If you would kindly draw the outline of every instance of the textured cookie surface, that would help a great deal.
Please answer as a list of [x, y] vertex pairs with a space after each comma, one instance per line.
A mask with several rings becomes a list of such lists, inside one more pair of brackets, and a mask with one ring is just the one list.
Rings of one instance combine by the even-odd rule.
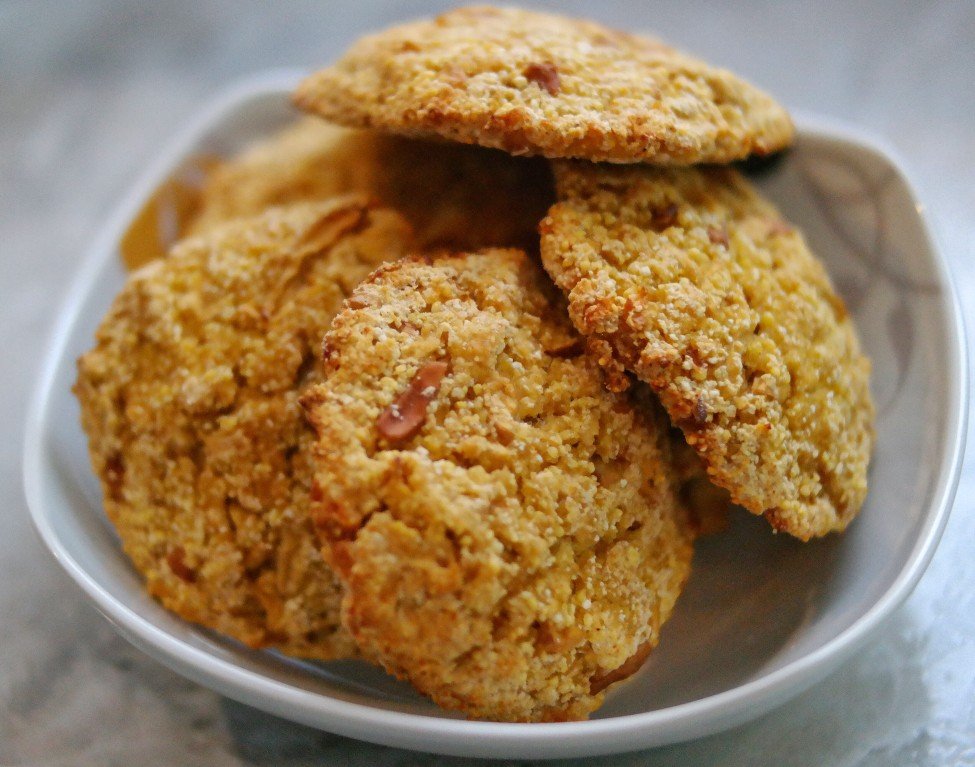
[[620, 396], [603, 388], [598, 366], [584, 355], [560, 297], [539, 267], [519, 251], [491, 251], [424, 262], [406, 261], [384, 267], [356, 290], [326, 336], [326, 378], [302, 400], [318, 433], [313, 511], [329, 558], [346, 585], [343, 619], [364, 652], [441, 704], [476, 718], [528, 721], [583, 718], [600, 704], [603, 688], [635, 671], [653, 646], [689, 571], [691, 527], [675, 496], [666, 424], [645, 386]]
[[503, 149], [507, 152], [630, 163], [679, 164], [726, 161], [780, 149], [792, 140], [792, 124], [785, 110], [764, 93], [726, 71], [708, 65], [651, 39], [610, 29], [594, 23], [536, 12], [485, 7], [457, 9], [434, 19], [406, 24], [360, 40], [334, 65], [307, 78], [297, 89], [295, 103], [332, 121], [354, 127], [371, 127], [411, 135], [437, 135], [456, 141]]
[[655, 388], [669, 414], [704, 460], [711, 480], [730, 491], [735, 502], [767, 517], [776, 528], [805, 539], [845, 528], [860, 508], [867, 490], [867, 468], [873, 442], [873, 406], [868, 386], [869, 362], [861, 352], [853, 324], [822, 266], [797, 232], [732, 169], [659, 169], [562, 162], [555, 168], [559, 200], [541, 226], [543, 262], [568, 297], [572, 319], [608, 372], [611, 387], [626, 387], [625, 367]]
[[235, 217], [255, 215], [271, 206], [298, 201], [319, 200], [339, 193], [364, 192], [402, 213], [414, 227], [418, 246], [465, 248], [489, 246], [520, 246], [537, 251], [537, 224], [555, 198], [549, 167], [543, 160], [516, 159], [496, 150], [419, 140], [338, 127], [310, 116], [266, 139], [215, 171], [202, 193], [201, 210], [192, 230], [198, 233]]
[[106, 511], [119, 533], [124, 547], [155, 597], [180, 616], [234, 637], [252, 647], [274, 647], [303, 657], [329, 658], [354, 654], [352, 639], [339, 626], [341, 586], [323, 560], [308, 515], [313, 435], [298, 404], [299, 388], [318, 377], [320, 342], [335, 312], [356, 283], [387, 258], [401, 256], [410, 228], [396, 213], [371, 209], [360, 199], [346, 198], [283, 209], [184, 241], [167, 257], [132, 274], [97, 332], [97, 346], [80, 359], [76, 388], [94, 470], [101, 480]]

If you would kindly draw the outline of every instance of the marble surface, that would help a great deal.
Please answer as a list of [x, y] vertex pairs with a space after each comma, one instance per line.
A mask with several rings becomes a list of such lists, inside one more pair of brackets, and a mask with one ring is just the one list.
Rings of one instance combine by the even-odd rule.
[[[28, 521], [19, 475], [24, 413], [54, 312], [83, 250], [108, 211], [165, 139], [229, 80], [273, 66], [311, 66], [331, 59], [346, 41], [367, 29], [447, 5], [427, 1], [276, 3], [272, 14], [260, 3], [203, 2], [115, 3], [0, 3], [0, 349], [0, 501], [0, 765], [75, 766], [145, 763], [183, 765], [461, 765], [469, 761], [392, 750], [327, 735], [260, 713], [184, 680], [130, 646], [93, 610], [41, 546]], [[975, 3], [858, 2], [845, 8], [753, 1], [726, 8], [706, 2], [574, 2], [558, 4], [623, 26], [648, 29], [760, 83], [791, 107], [845, 119], [880, 134], [896, 147], [937, 222], [961, 292], [969, 327], [975, 327], [975, 130], [970, 117], [975, 98]], [[744, 727], [691, 743], [588, 763], [635, 765], [720, 764], [975, 765], [975, 451], [971, 451], [953, 513], [936, 556], [915, 592], [872, 643], [832, 676], [780, 709]]]

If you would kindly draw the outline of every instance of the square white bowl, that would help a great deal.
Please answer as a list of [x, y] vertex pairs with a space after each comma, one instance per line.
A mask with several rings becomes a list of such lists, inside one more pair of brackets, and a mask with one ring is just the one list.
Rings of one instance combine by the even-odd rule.
[[871, 491], [861, 515], [845, 534], [806, 544], [772, 532], [763, 520], [740, 513], [728, 532], [700, 541], [690, 582], [648, 663], [632, 680], [614, 692], [590, 721], [548, 724], [469, 722], [443, 711], [376, 669], [359, 662], [309, 663], [250, 649], [174, 617], [149, 598], [102, 511], [98, 483], [91, 474], [72, 387], [76, 357], [91, 345], [94, 330], [126, 277], [117, 246], [126, 227], [160, 183], [189, 156], [231, 154], [296, 117], [287, 97], [301, 73], [271, 72], [233, 87], [174, 141], [123, 201], [92, 246], [57, 322], [27, 426], [24, 472], [28, 502], [38, 532], [62, 566], [126, 638], [178, 672], [245, 703], [321, 729], [384, 744], [457, 755], [536, 758], [578, 756], [634, 750], [714, 733], [760, 715], [822, 678], [865, 641], [910, 592], [929, 561], [944, 526], [958, 479], [967, 413], [966, 354], [959, 306], [923, 209], [890, 152], [855, 131], [811, 117], [798, 118], [797, 146], [756, 173], [756, 181], [788, 218], [804, 230], [855, 317], [865, 349], [873, 361], [873, 388], [878, 407], [878, 440], [871, 471]]

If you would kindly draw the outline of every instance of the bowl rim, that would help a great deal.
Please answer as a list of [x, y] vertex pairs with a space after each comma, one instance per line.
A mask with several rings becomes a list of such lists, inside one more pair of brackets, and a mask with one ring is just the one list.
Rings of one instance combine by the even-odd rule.
[[964, 321], [956, 286], [929, 213], [922, 203], [898, 153], [883, 140], [837, 120], [804, 113], [794, 115], [798, 133], [836, 140], [879, 155], [897, 172], [916, 209], [943, 295], [946, 317], [944, 329], [950, 356], [946, 363], [948, 421], [939, 445], [949, 458], [939, 471], [923, 526], [902, 569], [881, 597], [847, 628], [815, 650], [753, 680], [713, 695], [653, 711], [578, 722], [518, 724], [450, 719], [384, 709], [303, 690], [233, 664], [172, 636], [103, 588], [68, 551], [49, 517], [43, 498], [45, 438], [54, 379], [75, 321], [104, 261], [114, 253], [119, 237], [145, 200], [201, 136], [246, 101], [291, 90], [303, 72], [289, 69], [266, 71], [234, 83], [178, 133], [140, 177], [93, 240], [57, 312], [26, 421], [23, 461], [24, 490], [34, 528], [60, 565], [101, 611], [129, 640], [171, 668], [238, 700], [299, 722], [363, 740], [417, 750], [467, 756], [556, 757], [617, 753], [671, 743], [724, 730], [765, 712], [815, 683], [852, 654], [911, 593], [930, 561], [947, 522], [960, 477], [968, 419], [968, 365]]

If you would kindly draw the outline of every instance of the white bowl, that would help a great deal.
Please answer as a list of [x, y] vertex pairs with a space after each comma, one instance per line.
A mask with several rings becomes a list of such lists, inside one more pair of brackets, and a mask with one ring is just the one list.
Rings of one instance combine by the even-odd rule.
[[101, 510], [99, 487], [91, 473], [71, 387], [77, 356], [89, 346], [96, 326], [125, 277], [117, 247], [122, 232], [152, 192], [187, 155], [231, 153], [294, 117], [287, 96], [300, 73], [277, 71], [234, 87], [172, 143], [119, 206], [89, 252], [56, 326], [28, 423], [24, 470], [27, 496], [36, 528], [59, 562], [125, 637], [178, 672], [248, 704], [321, 729], [379, 743], [457, 755], [505, 757], [567, 757], [629, 751], [714, 733], [760, 715], [823, 677], [862, 644], [908, 595], [929, 561], [945, 523], [958, 478], [967, 410], [966, 364], [961, 315], [943, 259], [936, 248], [923, 208], [889, 152], [857, 133], [811, 117], [799, 118], [796, 148], [756, 176], [764, 190], [806, 234], [849, 304], [874, 367], [873, 384], [878, 407], [878, 439], [867, 505], [846, 534], [807, 544], [773, 533], [763, 520], [741, 513], [728, 532], [700, 542], [690, 583], [654, 654], [637, 676], [614, 692], [590, 722], [544, 724], [512, 724], [465, 721], [443, 711], [374, 668], [355, 662], [320, 664], [298, 662], [270, 652], [253, 651], [172, 616], [146, 595]]

